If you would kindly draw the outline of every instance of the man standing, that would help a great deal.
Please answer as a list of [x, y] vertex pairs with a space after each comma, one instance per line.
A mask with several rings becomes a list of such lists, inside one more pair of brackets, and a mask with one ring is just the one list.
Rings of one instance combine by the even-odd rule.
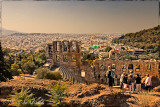
[[135, 83], [136, 81], [136, 90], [137, 92], [141, 91], [141, 78], [138, 73], [137, 75]]
[[113, 85], [113, 83], [114, 79], [113, 81], [114, 77], [115, 74], [113, 70], [112, 72], [110, 65], [108, 68], [107, 76], [109, 80], [109, 87], [112, 92], [113, 90], [112, 91]]

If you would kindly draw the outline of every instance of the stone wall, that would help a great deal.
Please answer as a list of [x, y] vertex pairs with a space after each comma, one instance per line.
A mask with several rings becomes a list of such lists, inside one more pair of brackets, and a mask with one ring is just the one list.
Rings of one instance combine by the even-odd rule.
[[79, 76], [80, 76], [80, 72], [81, 58], [81, 49], [80, 51], [81, 42], [75, 41], [68, 41], [64, 40], [66, 41], [53, 41], [53, 43], [52, 44], [48, 44], [47, 49], [47, 54], [50, 60], [51, 58], [52, 60], [52, 65], [62, 66], [62, 65], [72, 72], [73, 72]]
[[47, 49], [47, 53], [48, 57], [52, 60], [52, 65], [62, 66], [66, 67], [69, 71], [73, 72], [75, 75], [80, 76], [81, 76], [81, 71], [85, 72], [85, 77], [84, 77], [87, 82], [91, 83], [95, 82], [100, 83], [107, 83], [106, 77], [106, 73], [108, 69], [108, 66], [111, 66], [112, 70], [114, 70], [118, 79], [124, 70], [128, 74], [131, 70], [134, 74], [138, 74], [137, 73], [143, 76], [147, 74], [149, 74], [158, 78], [160, 78], [160, 71], [159, 64], [160, 66], [160, 61], [142, 60], [119, 60], [107, 59], [97, 60], [91, 65], [86, 61], [81, 62], [81, 42], [75, 41], [53, 41], [53, 43], [52, 44], [48, 44]]
[[[143, 77], [147, 74], [148, 74], [155, 77], [160, 79], [160, 68], [159, 70], [160, 61], [153, 61], [147, 60], [149, 61], [145, 60], [146, 61], [142, 60], [132, 60], [134, 61], [128, 60], [118, 60], [107, 59], [103, 60], [96, 60], [96, 62], [94, 64], [94, 71], [92, 70], [94, 72], [95, 72], [96, 77], [95, 80], [100, 82], [104, 83], [108, 82], [106, 80], [106, 75], [105, 77], [107, 70], [108, 72], [108, 66], [110, 66], [111, 67], [114, 72], [115, 70], [116, 76], [116, 78], [119, 79], [121, 74], [123, 73], [121, 72], [125, 72], [129, 74], [130, 72], [131, 71], [132, 71], [134, 75], [139, 74]], [[88, 76], [89, 77], [92, 75]]]

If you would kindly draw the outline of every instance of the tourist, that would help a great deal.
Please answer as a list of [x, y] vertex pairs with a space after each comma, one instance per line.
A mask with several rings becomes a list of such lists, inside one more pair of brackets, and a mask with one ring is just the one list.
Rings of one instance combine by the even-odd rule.
[[146, 75], [147, 77], [145, 81], [145, 88], [149, 93], [151, 86], [151, 76], [150, 78], [149, 74]]
[[120, 87], [122, 90], [123, 86], [123, 79], [125, 75], [125, 73], [124, 71], [120, 77]]
[[108, 68], [107, 76], [109, 80], [109, 87], [112, 92], [113, 90], [112, 91], [113, 86], [113, 78], [115, 73], [114, 72], [113, 70], [112, 72], [110, 65]]
[[135, 81], [136, 85], [136, 90], [137, 92], [141, 91], [141, 78], [138, 73]]
[[128, 84], [127, 79], [128, 81], [128, 76], [125, 72], [123, 80], [123, 88], [126, 89], [128, 85], [127, 82]]
[[132, 92], [133, 94], [134, 90], [134, 82], [135, 80], [132, 74], [130, 74], [128, 78], [129, 91], [131, 93]]

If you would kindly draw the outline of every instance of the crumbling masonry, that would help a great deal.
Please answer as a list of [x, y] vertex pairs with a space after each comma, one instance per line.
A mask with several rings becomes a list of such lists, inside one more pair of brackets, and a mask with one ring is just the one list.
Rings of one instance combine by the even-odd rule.
[[68, 71], [73, 73], [78, 77], [76, 78], [83, 76], [81, 75], [82, 73], [81, 72], [85, 73], [85, 77], [84, 75], [83, 77], [87, 83], [91, 83], [95, 82], [102, 83], [106, 83], [106, 71], [108, 70], [108, 66], [111, 66], [112, 70], [114, 70], [116, 74], [116, 78], [118, 79], [122, 73], [123, 71], [128, 73], [131, 71], [135, 74], [139, 73], [140, 74], [143, 76], [147, 74], [149, 74], [158, 78], [160, 78], [160, 61], [142, 60], [115, 60], [111, 59], [97, 60], [91, 64], [88, 63], [88, 61], [81, 61], [81, 42], [75, 41], [53, 41], [53, 43], [52, 44], [48, 44], [47, 49], [47, 54], [50, 60], [51, 60], [51, 64], [52, 66], [56, 65], [57, 66], [61, 66], [65, 67]]

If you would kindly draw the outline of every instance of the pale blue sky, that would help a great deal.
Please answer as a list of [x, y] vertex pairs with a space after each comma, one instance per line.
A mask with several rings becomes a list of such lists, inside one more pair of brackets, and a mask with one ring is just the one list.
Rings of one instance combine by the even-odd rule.
[[138, 2], [128, 1], [130, 2], [122, 1], [4, 1], [2, 7], [2, 23], [3, 21], [2, 27], [7, 29], [14, 30], [22, 32], [27, 32], [31, 33], [35, 32], [44, 33], [122, 33], [135, 32], [144, 29], [150, 28], [158, 25], [158, 2], [152, 1]]

